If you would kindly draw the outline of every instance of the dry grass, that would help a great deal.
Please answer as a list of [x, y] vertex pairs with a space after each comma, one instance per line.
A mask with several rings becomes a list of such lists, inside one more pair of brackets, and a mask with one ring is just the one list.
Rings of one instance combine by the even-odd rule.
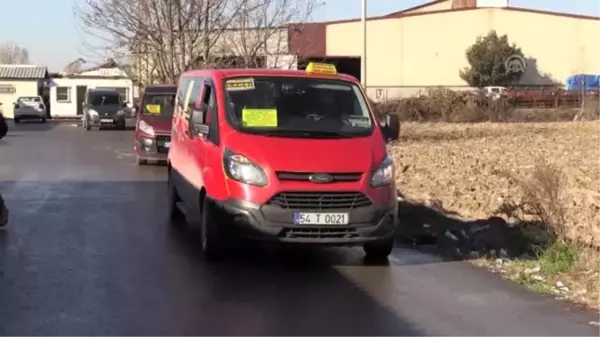
[[[596, 121], [585, 122], [491, 124], [404, 123], [402, 139], [391, 150], [397, 162], [397, 185], [405, 195], [418, 200], [441, 200], [445, 209], [455, 212], [468, 219], [487, 218], [511, 204], [522, 206], [520, 216], [542, 219], [553, 233], [567, 242], [576, 242], [588, 247], [600, 247], [600, 195], [599, 191], [600, 179], [600, 123]], [[567, 270], [558, 270], [548, 274], [548, 279], [559, 279], [570, 287], [577, 301], [598, 306], [599, 253], [596, 248], [582, 248], [573, 265]], [[510, 212], [503, 212], [506, 219]]]

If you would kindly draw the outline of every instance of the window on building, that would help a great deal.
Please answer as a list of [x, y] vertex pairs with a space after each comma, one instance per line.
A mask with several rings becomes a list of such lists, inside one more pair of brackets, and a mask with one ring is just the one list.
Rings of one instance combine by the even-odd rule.
[[66, 103], [70, 102], [70, 87], [57, 87], [56, 90], [56, 101], [60, 103]]

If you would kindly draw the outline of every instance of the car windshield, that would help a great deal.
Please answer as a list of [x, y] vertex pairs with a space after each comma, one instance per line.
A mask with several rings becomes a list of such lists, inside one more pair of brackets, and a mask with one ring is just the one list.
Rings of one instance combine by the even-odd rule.
[[329, 138], [341, 138], [365, 136], [372, 133], [374, 125], [365, 99], [357, 85], [346, 81], [293, 77], [260, 77], [229, 78], [225, 83], [228, 121], [239, 131], [244, 132], [284, 137]]
[[117, 94], [98, 94], [100, 95], [95, 95], [93, 96], [91, 101], [91, 105], [95, 106], [112, 105], [119, 105], [120, 103], [120, 96]]
[[41, 98], [39, 97], [19, 97], [18, 101], [22, 102], [31, 103], [39, 103], [41, 102]]
[[146, 93], [143, 98], [144, 105], [142, 108], [142, 114], [145, 115], [168, 117], [173, 115], [174, 108], [175, 102], [175, 93]]

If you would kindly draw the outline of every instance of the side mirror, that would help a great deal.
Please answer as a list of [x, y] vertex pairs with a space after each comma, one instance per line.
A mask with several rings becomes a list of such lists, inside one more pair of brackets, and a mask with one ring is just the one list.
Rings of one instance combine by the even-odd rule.
[[393, 141], [398, 140], [400, 135], [400, 122], [397, 114], [391, 114], [387, 113], [381, 120], [382, 128], [384, 136], [386, 143]]
[[189, 123], [190, 133], [193, 136], [200, 135], [204, 134], [205, 135], [209, 133], [209, 125], [204, 124], [206, 109], [199, 109], [195, 107], [192, 107], [191, 112]]

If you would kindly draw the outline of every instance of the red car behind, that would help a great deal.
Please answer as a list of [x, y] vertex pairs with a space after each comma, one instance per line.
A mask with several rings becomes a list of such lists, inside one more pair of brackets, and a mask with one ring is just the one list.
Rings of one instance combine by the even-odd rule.
[[166, 161], [171, 141], [171, 131], [172, 119], [175, 103], [175, 98], [177, 89], [176, 85], [153, 85], [147, 87], [142, 96], [136, 112], [137, 115], [134, 144], [134, 149], [137, 154], [137, 165], [143, 165], [151, 161], [159, 162]]

